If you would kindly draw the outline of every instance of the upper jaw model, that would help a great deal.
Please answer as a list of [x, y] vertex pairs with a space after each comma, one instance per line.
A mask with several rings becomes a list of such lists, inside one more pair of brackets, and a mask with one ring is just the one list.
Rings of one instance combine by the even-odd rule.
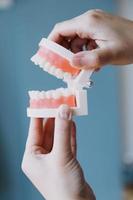
[[88, 87], [89, 87], [90, 79], [90, 77], [92, 73], [92, 71], [81, 70], [71, 65], [70, 62], [73, 55], [73, 53], [67, 49], [66, 49], [58, 44], [45, 38], [43, 38], [39, 44], [39, 49], [35, 55], [31, 58], [32, 62], [34, 62], [35, 65], [39, 65], [43, 70], [56, 77], [63, 80], [67, 84], [67, 88], [60, 88], [55, 90], [45, 91], [29, 91], [30, 101], [29, 106], [27, 109], [27, 115], [30, 117], [44, 118], [45, 117], [55, 117], [57, 112], [57, 108], [62, 104], [66, 104], [70, 106], [73, 111], [74, 116], [75, 115], [87, 115], [88, 113], [87, 94], [87, 90], [83, 88]]

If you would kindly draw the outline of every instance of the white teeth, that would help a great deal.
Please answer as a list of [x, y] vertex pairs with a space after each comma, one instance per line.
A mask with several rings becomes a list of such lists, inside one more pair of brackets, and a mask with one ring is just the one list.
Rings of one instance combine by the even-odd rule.
[[31, 99], [37, 99], [35, 100], [41, 99], [45, 99], [45, 98], [49, 99], [51, 98], [58, 99], [63, 96], [66, 97], [71, 95], [75, 93], [74, 91], [66, 88], [58, 88], [60, 89], [45, 91], [47, 92], [43, 91], [29, 91], [29, 95]]
[[38, 65], [39, 64], [38, 59], [38, 57], [36, 53], [31, 59], [32, 63], [33, 61], [35, 65]]
[[64, 96], [68, 96], [71, 95], [71, 91], [69, 90], [64, 90], [63, 94]]
[[56, 68], [52, 66], [49, 68], [49, 72], [51, 75], [55, 75]]
[[59, 99], [61, 96], [60, 92], [57, 90], [55, 90], [57, 91], [53, 93], [53, 98], [55, 99]]
[[54, 91], [55, 90], [51, 90], [49, 91], [48, 91], [44, 94], [46, 94], [46, 98], [50, 99], [51, 97], [52, 99], [52, 95]]
[[47, 72], [49, 71], [49, 67], [47, 63], [47, 61], [44, 66], [43, 64], [43, 70]]
[[33, 91], [29, 91], [28, 93], [31, 99], [33, 96]]
[[45, 67], [51, 67], [50, 63], [48, 62], [46, 62]]
[[38, 99], [39, 97], [40, 92], [38, 91], [29, 91], [29, 95], [31, 99]]
[[64, 80], [66, 81], [72, 79], [72, 75], [69, 73], [65, 72], [63, 75]]
[[45, 68], [44, 67], [46, 63], [45, 59], [44, 61], [43, 59], [39, 65], [41, 68]]
[[56, 69], [55, 74], [56, 77], [62, 79], [63, 79], [63, 71], [59, 70], [61, 69]]
[[45, 63], [44, 59], [40, 57], [39, 58], [39, 63], [40, 67], [44, 65]]
[[40, 93], [40, 98], [42, 99], [46, 98], [46, 95], [44, 91], [43, 91], [41, 92]]
[[35, 54], [31, 59], [35, 64], [40, 66], [45, 71], [52, 75], [56, 76], [57, 78], [62, 79], [66, 82], [69, 80], [72, 80], [73, 78], [71, 74], [67, 72], [64, 72], [60, 69], [54, 66], [53, 66], [48, 62], [44, 60], [45, 59], [41, 57], [37, 54]]

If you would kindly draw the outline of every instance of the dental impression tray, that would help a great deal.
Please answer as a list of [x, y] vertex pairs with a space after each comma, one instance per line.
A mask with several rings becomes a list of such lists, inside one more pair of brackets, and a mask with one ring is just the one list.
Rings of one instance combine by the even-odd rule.
[[35, 65], [39, 65], [43, 70], [56, 77], [63, 80], [67, 84], [68, 88], [60, 88], [55, 90], [43, 91], [29, 91], [30, 100], [30, 104], [28, 108], [27, 109], [27, 115], [30, 117], [44, 118], [45, 117], [55, 117], [57, 112], [57, 108], [62, 104], [66, 104], [70, 106], [73, 111], [74, 116], [75, 115], [87, 115], [88, 113], [87, 94], [87, 90], [83, 88], [87, 88], [90, 87], [90, 77], [92, 73], [92, 71], [81, 70], [71, 65], [70, 62], [73, 55], [73, 53], [67, 49], [54, 42], [47, 39], [43, 38], [39, 44], [39, 49], [35, 55], [31, 58]]

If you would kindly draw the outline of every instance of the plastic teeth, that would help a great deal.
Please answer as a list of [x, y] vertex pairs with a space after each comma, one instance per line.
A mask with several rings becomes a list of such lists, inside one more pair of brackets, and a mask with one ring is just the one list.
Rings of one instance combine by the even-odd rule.
[[60, 69], [55, 66], [53, 66], [48, 62], [46, 61], [42, 58], [36, 54], [37, 55], [34, 55], [31, 59], [32, 63], [33, 61], [35, 65], [39, 65], [42, 69], [52, 75], [53, 75], [59, 79], [63, 79], [66, 83], [68, 80], [72, 80], [73, 78], [73, 77], [70, 73], [64, 72]]
[[44, 98], [48, 99], [52, 98], [54, 99], [58, 99], [63, 96], [66, 97], [70, 96], [71, 95], [75, 95], [75, 91], [73, 89], [63, 88], [58, 88], [60, 89], [45, 91], [29, 91], [30, 100], [31, 99], [37, 99], [35, 100], [42, 99], [46, 99]]
[[31, 61], [34, 62], [35, 66], [36, 65], [40, 64], [38, 62], [38, 56], [35, 54], [36, 55], [32, 56]]

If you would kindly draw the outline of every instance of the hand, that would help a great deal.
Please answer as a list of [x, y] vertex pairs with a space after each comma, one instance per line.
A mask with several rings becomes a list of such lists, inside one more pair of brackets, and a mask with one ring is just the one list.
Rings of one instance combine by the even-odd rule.
[[[71, 63], [74, 66], [80, 67], [86, 69], [97, 69], [101, 68], [104, 64], [111, 64], [120, 65], [129, 64], [133, 63], [133, 21], [128, 20], [121, 17], [111, 15], [101, 10], [91, 10], [83, 14], [70, 20], [60, 23], [56, 24], [54, 28], [50, 34], [48, 38], [64, 46], [69, 49], [73, 52], [76, 53], [72, 59]], [[82, 52], [84, 46], [86, 47], [86, 51]]]
[[86, 182], [81, 168], [79, 163], [76, 159], [76, 134], [75, 125], [71, 119], [72, 115], [71, 110], [65, 105], [60, 107], [58, 114], [55, 120], [53, 119], [31, 119], [28, 138], [22, 164], [22, 169], [27, 176], [40, 192], [47, 200], [79, 200], [83, 199], [88, 200], [96, 200], [90, 187]]

